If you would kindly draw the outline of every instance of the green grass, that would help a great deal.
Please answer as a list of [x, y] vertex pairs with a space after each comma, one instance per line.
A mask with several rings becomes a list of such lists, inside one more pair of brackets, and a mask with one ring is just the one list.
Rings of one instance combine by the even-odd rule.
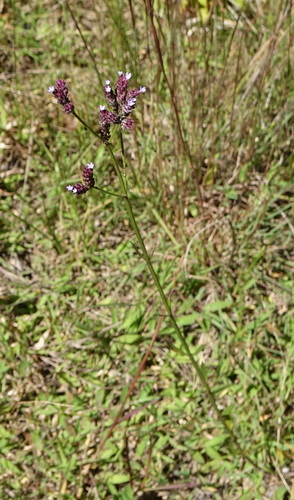
[[[34, 1], [29, 4], [18, 2], [5, 3], [0, 21], [0, 137], [1, 159], [0, 184], [0, 311], [1, 374], [0, 409], [0, 498], [31, 499], [184, 499], [293, 500], [293, 362], [294, 358], [293, 271], [293, 107], [291, 10], [289, 1], [242, 2], [155, 2], [153, 18], [165, 69], [164, 75], [155, 45], [148, 2], [70, 2], [72, 14], [66, 4]], [[107, 78], [115, 80], [117, 70], [132, 71], [134, 83], [148, 87], [136, 110], [136, 129], [126, 135], [127, 177], [133, 207], [150, 255], [191, 352], [201, 365], [224, 418], [236, 437], [232, 443], [210, 402], [162, 307], [135, 240], [122, 199], [93, 190], [78, 199], [65, 190], [66, 185], [79, 179], [82, 166], [93, 160], [97, 185], [115, 193], [120, 192], [111, 159], [104, 147], [84, 129], [72, 115], [65, 115], [45, 90], [59, 78], [66, 79], [77, 110], [94, 128], [98, 125], [98, 106], [104, 102], [101, 84]], [[106, 437], [124, 401], [124, 411], [102, 450], [98, 446]], [[156, 331], [157, 337], [142, 371], [138, 368]], [[111, 143], [120, 160], [119, 140], [114, 133]], [[140, 375], [130, 395], [125, 397], [138, 370]], [[201, 187], [202, 207], [197, 194], [197, 178]]]

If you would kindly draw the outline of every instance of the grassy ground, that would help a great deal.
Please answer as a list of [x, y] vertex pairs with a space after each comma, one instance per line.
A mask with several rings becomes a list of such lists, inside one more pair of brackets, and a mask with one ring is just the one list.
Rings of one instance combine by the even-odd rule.
[[[293, 129], [293, 46], [291, 36], [291, 6], [289, 1], [227, 2], [198, 0], [155, 2], [153, 12], [149, 0], [64, 2], [13, 2], [1, 4], [0, 35], [0, 146], [1, 150], [0, 323], [1, 360], [0, 441], [0, 499], [32, 499], [207, 499], [294, 499], [293, 392], [294, 328], [293, 305]], [[104, 103], [102, 86], [105, 79], [115, 80], [118, 70], [132, 71], [134, 83], [148, 87], [137, 108], [135, 131], [125, 134], [127, 177], [133, 206], [149, 252], [192, 353], [204, 369], [219, 409], [236, 438], [230, 439], [208, 399], [161, 306], [144, 261], [140, 257], [122, 200], [93, 190], [78, 199], [64, 189], [67, 183], [79, 181], [82, 165], [95, 161], [97, 185], [110, 191], [119, 191], [111, 159], [101, 144], [86, 131], [72, 115], [65, 115], [46, 90], [58, 77], [66, 80], [78, 112], [95, 128], [98, 123], [98, 105]], [[111, 142], [120, 160], [119, 142], [114, 134]], [[124, 399], [125, 405], [116, 426], [112, 425]]]

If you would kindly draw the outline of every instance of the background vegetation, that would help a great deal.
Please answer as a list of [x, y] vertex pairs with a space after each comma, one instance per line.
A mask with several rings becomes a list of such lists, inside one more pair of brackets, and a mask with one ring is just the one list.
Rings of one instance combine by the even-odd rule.
[[[293, 325], [293, 145], [290, 133], [293, 122], [293, 50], [290, 0], [252, 2], [211, 0], [155, 1], [152, 12], [150, 0], [44, 1], [13, 1], [1, 3], [0, 36], [1, 217], [0, 262], [1, 352], [0, 499], [140, 499], [293, 499], [293, 358], [294, 354]], [[226, 434], [162, 310], [145, 265], [137, 250], [122, 200], [93, 190], [78, 199], [66, 191], [65, 186], [80, 179], [82, 165], [95, 161], [97, 186], [113, 191], [119, 190], [112, 163], [103, 146], [84, 129], [72, 115], [65, 115], [46, 90], [58, 78], [66, 79], [77, 110], [94, 128], [98, 125], [98, 104], [104, 104], [102, 86], [105, 79], [116, 80], [117, 70], [132, 71], [134, 85], [145, 85], [149, 91], [140, 98], [134, 131], [125, 135], [128, 166], [127, 177], [132, 200], [147, 246], [191, 351], [204, 368], [218, 405], [242, 450], [242, 455]], [[115, 428], [112, 424], [124, 399], [126, 403]], [[127, 399], [127, 393], [135, 374], [140, 375]], [[112, 142], [119, 159], [119, 143], [114, 135]], [[143, 368], [138, 371], [141, 360], [149, 352]]]

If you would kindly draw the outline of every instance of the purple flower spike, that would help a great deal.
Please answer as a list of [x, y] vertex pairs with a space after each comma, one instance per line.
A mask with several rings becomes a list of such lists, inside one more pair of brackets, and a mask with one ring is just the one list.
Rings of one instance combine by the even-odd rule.
[[52, 93], [53, 95], [57, 100], [57, 102], [63, 106], [65, 113], [69, 114], [73, 112], [74, 110], [74, 106], [68, 96], [68, 89], [65, 81], [61, 79], [57, 79], [55, 85], [56, 86], [51, 86], [48, 88], [48, 92]]
[[95, 181], [93, 175], [93, 171], [94, 165], [93, 163], [89, 163], [83, 170], [82, 176], [84, 185], [89, 189], [94, 187], [95, 183]]
[[77, 183], [73, 186], [69, 185], [67, 186], [67, 190], [71, 191], [74, 194], [78, 195], [83, 194], [88, 191], [88, 188], [81, 183]]
[[146, 92], [146, 88], [144, 87], [140, 87], [140, 89], [134, 89], [130, 90], [127, 94], [127, 99], [130, 99], [135, 98], [142, 93], [144, 93]]
[[80, 182], [75, 184], [74, 186], [70, 185], [67, 186], [66, 189], [74, 194], [79, 195], [86, 193], [87, 191], [95, 186], [95, 181], [93, 175], [94, 163], [89, 163], [84, 168], [82, 173], [83, 183]]
[[132, 76], [131, 73], [127, 73], [123, 74], [122, 72], [118, 72], [119, 76], [119, 77], [116, 84], [116, 90], [117, 100], [120, 104], [121, 103], [125, 100], [127, 88], [128, 86], [129, 80]]
[[108, 111], [104, 106], [100, 106], [99, 121], [99, 133], [101, 138], [104, 143], [108, 142], [110, 138], [110, 129], [112, 125], [119, 124], [123, 130], [129, 130], [133, 128], [134, 122], [129, 116], [135, 108], [137, 101], [137, 97], [141, 94], [146, 92], [146, 87], [140, 86], [140, 88], [128, 90], [128, 87], [132, 74], [128, 72], [124, 73], [121, 71], [118, 72], [118, 78], [114, 89], [111, 87], [109, 79], [105, 81], [104, 92], [107, 103], [111, 106], [112, 111]]
[[68, 114], [72, 113], [74, 109], [74, 105], [70, 102], [68, 104], [67, 102], [64, 106], [64, 111], [67, 115]]

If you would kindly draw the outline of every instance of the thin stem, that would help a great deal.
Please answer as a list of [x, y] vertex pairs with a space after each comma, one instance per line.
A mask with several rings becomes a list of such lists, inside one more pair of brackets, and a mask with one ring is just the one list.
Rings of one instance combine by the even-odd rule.
[[68, 0], [66, 0], [66, 3], [72, 18], [83, 42], [86, 50], [87, 51], [89, 56], [92, 61], [94, 68], [101, 86], [103, 85], [101, 76], [98, 70], [98, 69], [95, 58], [92, 52], [89, 47], [85, 38], [83, 35], [72, 8], [71, 8], [70, 4]]
[[99, 134], [95, 131], [74, 111], [72, 111], [72, 113], [82, 124], [84, 126], [94, 135], [101, 140], [101, 138]]
[[[131, 203], [129, 199], [127, 189], [119, 166], [110, 144], [106, 144], [107, 149], [114, 162], [114, 166], [123, 194], [124, 200], [125, 198], [127, 212], [132, 226], [136, 236], [143, 256], [154, 282], [167, 313], [179, 339], [198, 375], [206, 391], [211, 404], [222, 422], [227, 431], [231, 434], [231, 431], [217, 406], [216, 401], [212, 393], [205, 377], [198, 362], [194, 358], [185, 339], [182, 334], [178, 326], [162, 287], [149, 256], [142, 237], [134, 215]], [[100, 136], [74, 111], [73, 113], [75, 117], [97, 137]], [[124, 151], [122, 137], [121, 137], [122, 152]]]
[[107, 191], [107, 190], [97, 187], [99, 186], [94, 186], [94, 189], [96, 189], [101, 192], [105, 193], [109, 195], [118, 197], [123, 198], [124, 198], [124, 195], [119, 194]]
[[[233, 432], [230, 428], [221, 412], [216, 404], [216, 400], [212, 392], [200, 365], [193, 356], [185, 339], [177, 323], [168, 300], [151, 261], [136, 221], [128, 194], [127, 188], [117, 160], [113, 152], [111, 145], [106, 143], [105, 145], [114, 163], [114, 167], [117, 175], [126, 205], [127, 212], [133, 229], [142, 253], [142, 257], [146, 263], [160, 297], [171, 323], [174, 328], [175, 332], [192, 364], [206, 392], [211, 405], [215, 411], [224, 428], [227, 432], [242, 457], [244, 457], [245, 453], [240, 446]], [[74, 112], [74, 114], [79, 121], [91, 131], [95, 136], [100, 138], [98, 133], [97, 133], [89, 126]], [[261, 470], [264, 470], [247, 456], [246, 459], [255, 467]]]
[[[207, 394], [209, 400], [223, 426], [234, 443], [241, 456], [244, 457], [244, 451], [240, 446], [233, 432], [230, 428], [221, 412], [216, 404], [216, 400], [212, 392], [200, 365], [193, 356], [185, 339], [177, 323], [167, 298], [149, 256], [134, 215], [131, 203], [129, 199], [126, 187], [117, 161], [110, 145], [106, 145], [107, 148], [114, 162], [114, 167], [120, 182], [121, 188], [124, 193], [124, 198], [126, 203], [126, 207], [130, 221], [136, 236], [144, 259], [146, 263], [167, 313], [178, 337], [196, 372]], [[258, 465], [247, 456], [246, 459], [255, 467], [262, 469]]]
[[106, 145], [107, 148], [114, 162], [114, 167], [118, 177], [125, 198], [126, 206], [130, 221], [136, 236], [144, 259], [146, 263], [167, 313], [179, 339], [198, 375], [206, 391], [211, 404], [228, 432], [231, 433], [231, 431], [217, 406], [216, 401], [212, 393], [200, 366], [193, 356], [186, 341], [179, 328], [176, 321], [170, 306], [149, 256], [138, 226], [134, 215], [131, 203], [129, 199], [126, 187], [118, 164], [114, 154], [110, 145]]
[[120, 143], [122, 155], [123, 169], [124, 169], [125, 185], [127, 189], [126, 169], [126, 162], [124, 146], [122, 130], [120, 130], [119, 133]]

